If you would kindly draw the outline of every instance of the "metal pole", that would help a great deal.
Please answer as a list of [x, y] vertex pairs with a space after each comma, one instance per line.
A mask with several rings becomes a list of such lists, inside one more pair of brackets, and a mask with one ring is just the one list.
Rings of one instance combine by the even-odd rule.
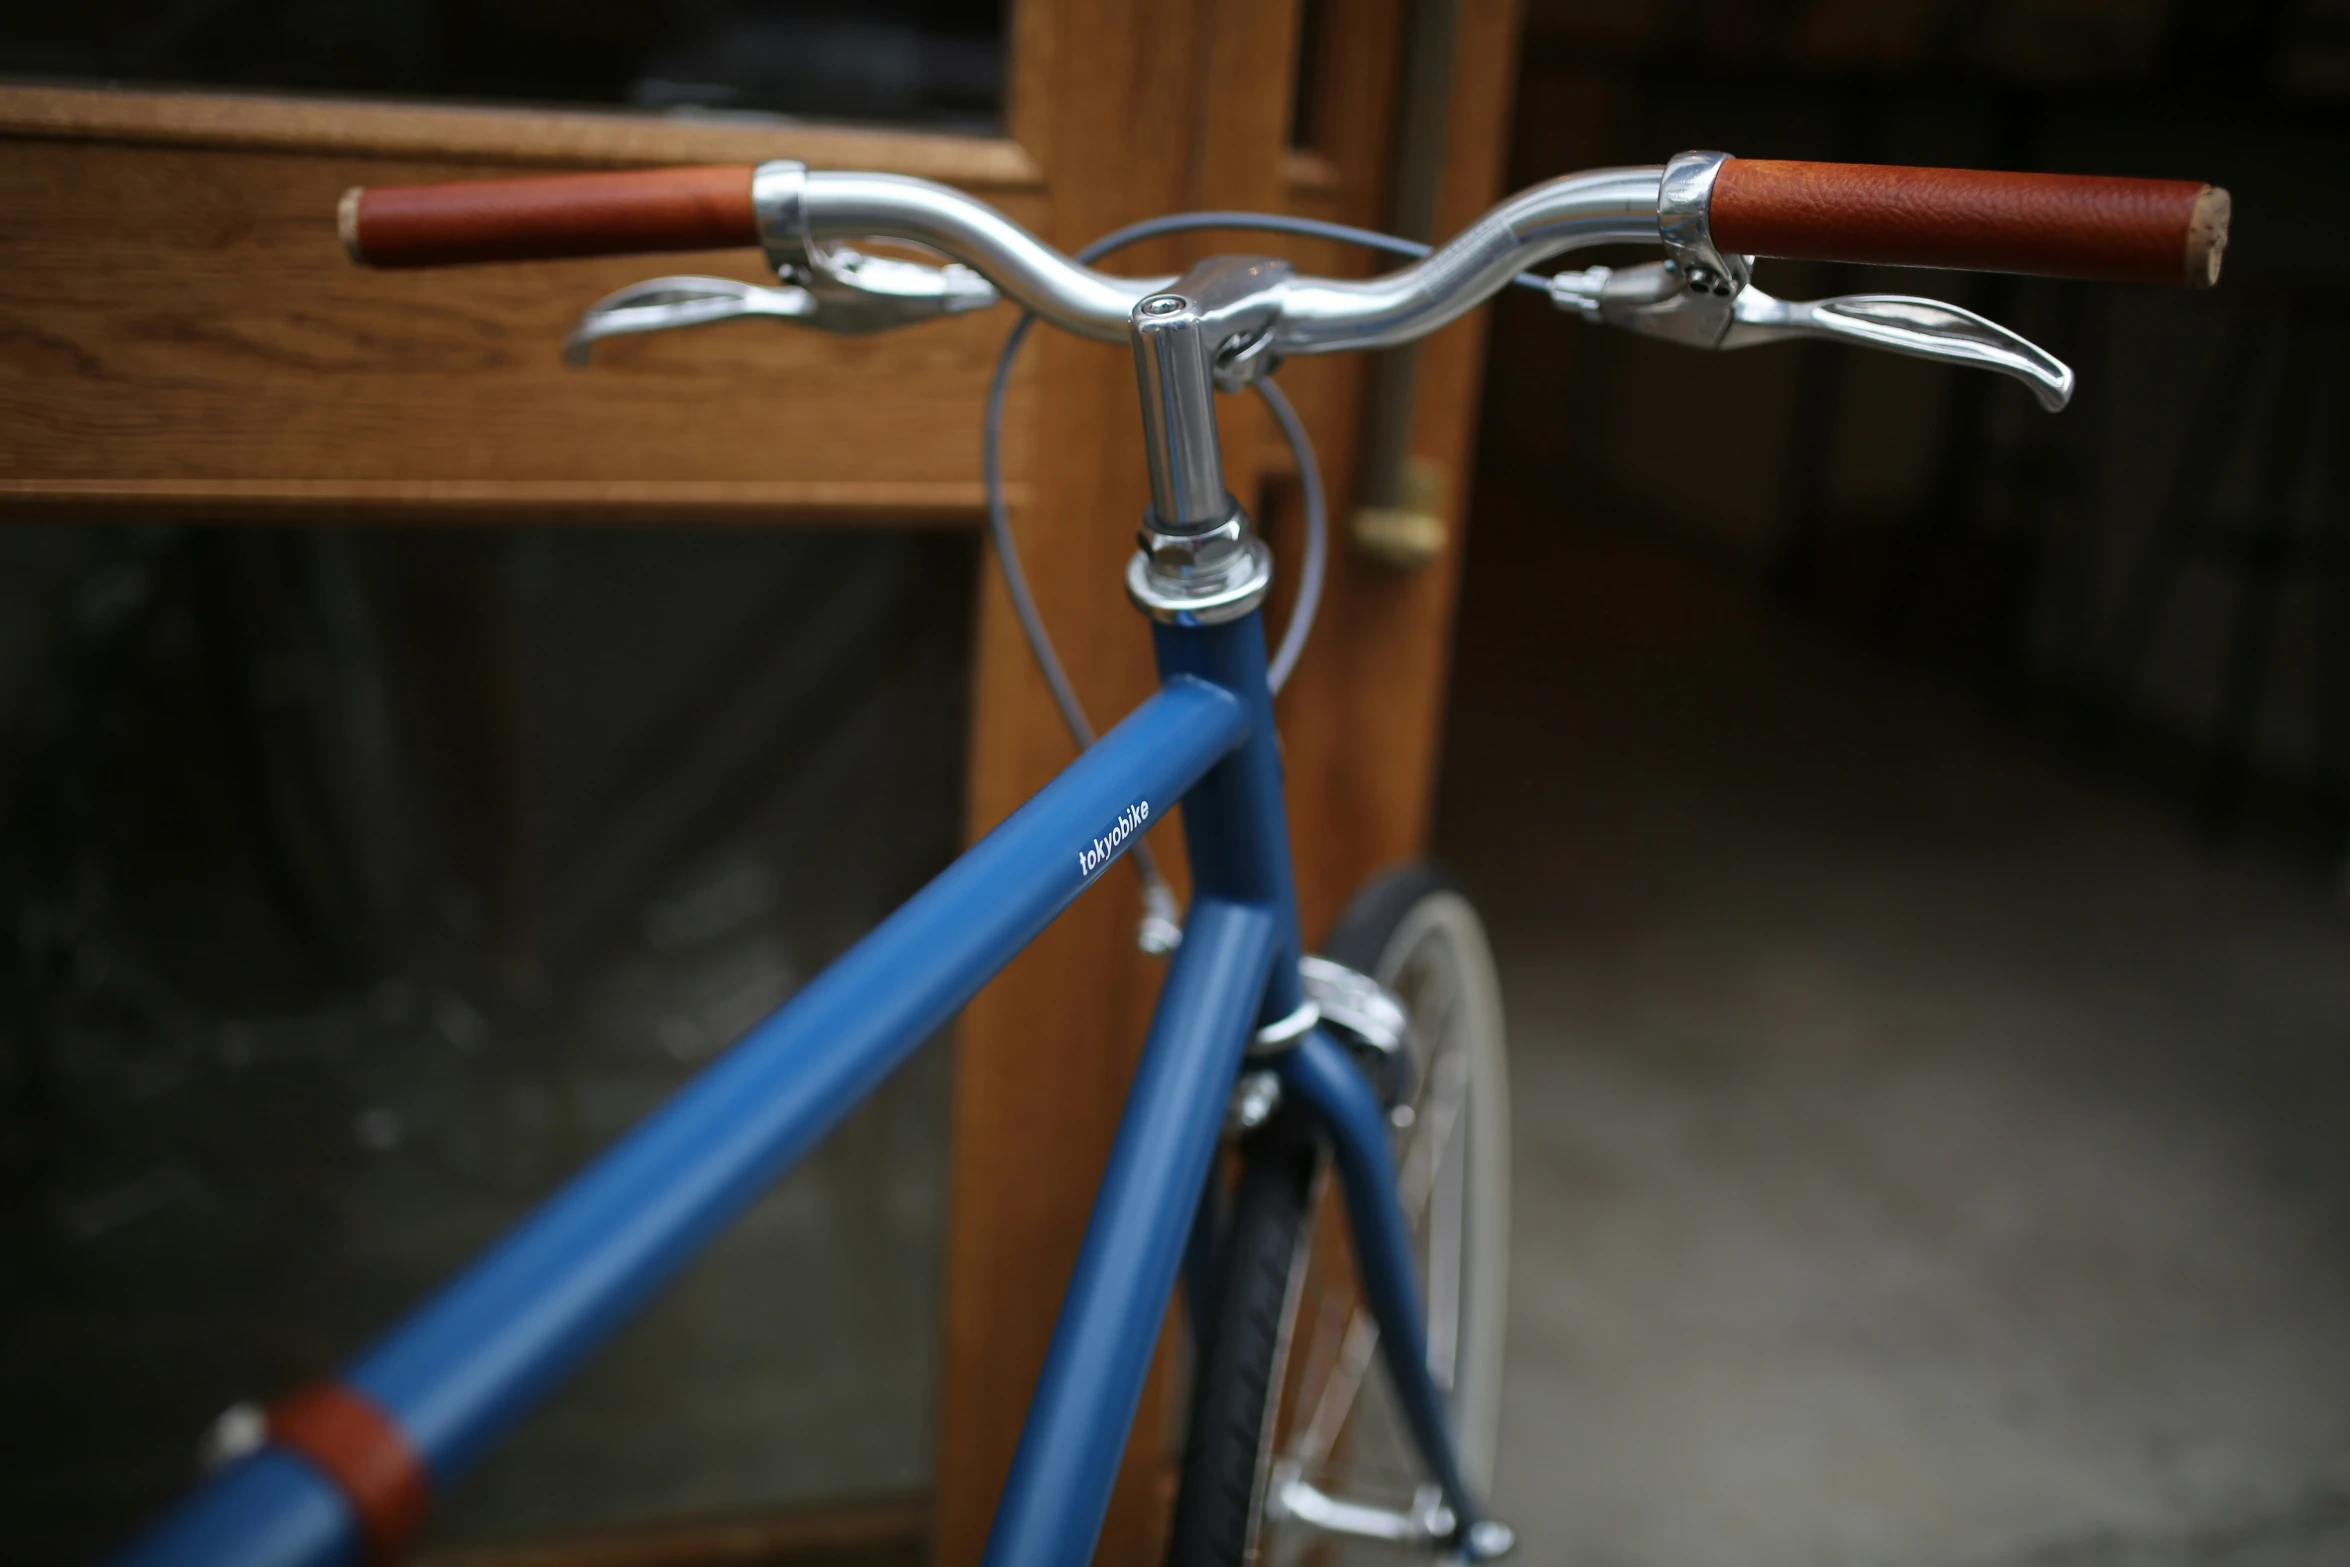
[[[1415, 342], [1373, 356], [1364, 435], [1365, 445], [1352, 531], [1360, 546], [1398, 566], [1422, 564], [1441, 549], [1445, 535], [1440, 496], [1432, 497], [1411, 482], [1409, 448], [1415, 414], [1419, 347]], [[1436, 222], [1458, 29], [1457, 0], [1421, 0], [1413, 7], [1407, 41], [1389, 226], [1396, 235], [1431, 242]]]

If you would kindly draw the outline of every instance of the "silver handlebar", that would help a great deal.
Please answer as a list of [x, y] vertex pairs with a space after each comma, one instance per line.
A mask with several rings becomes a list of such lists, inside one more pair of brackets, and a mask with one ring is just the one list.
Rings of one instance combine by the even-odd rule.
[[[1886, 294], [1806, 302], [1781, 301], [1751, 286], [1751, 258], [1717, 251], [1707, 230], [1712, 185], [1724, 154], [1691, 151], [1660, 165], [1593, 170], [1552, 180], [1513, 195], [1423, 260], [1377, 277], [1352, 281], [1265, 270], [1252, 297], [1246, 355], [1236, 356], [1237, 339], [1218, 341], [1220, 388], [1233, 391], [1289, 356], [1397, 346], [1434, 332], [1482, 304], [1528, 268], [1569, 251], [1610, 244], [1662, 245], [1670, 259], [1645, 266], [1560, 273], [1551, 283], [1553, 304], [1585, 319], [1705, 349], [1731, 349], [1794, 337], [1824, 338], [2003, 373], [2027, 384], [2045, 408], [2063, 408], [2074, 386], [2070, 369], [2035, 345], [1984, 318], [1938, 301]], [[577, 359], [598, 339], [761, 315], [841, 332], [871, 332], [1011, 300], [1059, 328], [1108, 342], [1134, 339], [1137, 305], [1189, 281], [1108, 274], [1070, 258], [986, 202], [933, 181], [882, 173], [818, 172], [781, 160], [757, 168], [751, 189], [761, 242], [784, 287], [758, 288], [724, 279], [663, 277], [606, 298], [585, 313], [568, 346]], [[934, 268], [860, 253], [849, 243], [878, 238], [935, 251], [951, 264]]]
[[[1550, 181], [1509, 198], [1426, 259], [1384, 276], [1359, 281], [1293, 276], [1279, 286], [1272, 350], [1282, 356], [1393, 346], [1426, 335], [1475, 308], [1527, 267], [1570, 250], [1607, 243], [1657, 243], [1660, 167], [1597, 170]], [[1125, 342], [1137, 303], [1168, 288], [1173, 277], [1137, 278], [1100, 272], [1067, 257], [985, 202], [930, 181], [884, 174], [812, 172], [771, 163], [754, 177], [754, 201], [771, 256], [789, 265], [797, 236], [821, 249], [826, 243], [881, 237], [920, 244], [970, 266], [1021, 307], [1066, 330], [1097, 339]]]
[[1438, 330], [1498, 293], [1516, 274], [1544, 260], [1572, 250], [1613, 243], [1657, 243], [1659, 167], [1597, 170], [1546, 182], [1504, 201], [1423, 261], [1380, 277], [1357, 282], [1300, 277], [1285, 287], [1275, 345], [1282, 353], [1301, 354], [1396, 346]]
[[907, 176], [853, 172], [810, 172], [795, 163], [761, 165], [753, 178], [753, 203], [768, 258], [784, 271], [823, 257], [829, 245], [848, 240], [881, 239], [917, 244], [960, 262], [985, 277], [1002, 294], [1051, 323], [1092, 338], [1125, 341], [1133, 306], [1172, 279], [1140, 279], [1104, 273], [1074, 261], [987, 203], [950, 187]]

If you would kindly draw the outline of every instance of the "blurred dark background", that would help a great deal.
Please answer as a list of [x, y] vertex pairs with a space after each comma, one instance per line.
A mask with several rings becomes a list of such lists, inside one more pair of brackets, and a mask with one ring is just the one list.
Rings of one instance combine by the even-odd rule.
[[2225, 832], [2252, 814], [2296, 822], [2317, 855], [2342, 848], [2350, 646], [2342, 583], [2340, 326], [2325, 309], [2350, 219], [2310, 201], [2350, 149], [2350, 11], [2321, 5], [2013, 4], [1536, 6], [1526, 36], [1511, 184], [1558, 169], [1654, 159], [1661, 147], [1704, 146], [1780, 157], [2198, 177], [2232, 190], [2238, 213], [2220, 295], [1849, 267], [1766, 263], [1761, 281], [1786, 298], [1874, 291], [1932, 293], [2018, 328], [2075, 366], [2082, 390], [2063, 417], [2045, 417], [2007, 385], [1894, 358], [1810, 347], [1693, 363], [1618, 337], [1540, 331], [1538, 302], [1511, 298], [1499, 307], [1479, 472], [1485, 491], [1570, 487], [1590, 505], [1707, 554], [1882, 652], [1941, 665], [2015, 717], [2185, 792], [2204, 827]]
[[131, 0], [89, 7], [14, 6], [0, 36], [0, 72], [56, 79], [640, 108], [683, 113], [773, 113], [991, 130], [1001, 119], [1005, 54], [1005, 0], [627, 0], [589, 5], [527, 0]]
[[2237, 223], [2216, 293], [1763, 262], [1756, 281], [1783, 298], [1884, 290], [1954, 300], [2026, 333], [2075, 366], [2080, 392], [2060, 417], [1993, 376], [1811, 346], [1707, 356], [1561, 324], [1531, 295], [1496, 304], [1436, 844], [1473, 875], [1499, 939], [1512, 1023], [1516, 1250], [1502, 1505], [1547, 1560], [1619, 1563], [1918, 1563], [2050, 1567], [2350, 1562], [2350, 931], [2344, 828], [2350, 733], [2350, 523], [2341, 323], [2331, 313], [2344, 215], [2318, 211], [2350, 146], [2350, 8], [2317, 4], [1541, 3], [1525, 35], [1509, 182], [1704, 146], [1757, 156], [2196, 177], [2232, 190]]
[[[1953, 299], [2025, 332], [2075, 365], [2082, 389], [2058, 419], [1994, 378], [1808, 345], [1713, 358], [1576, 325], [1529, 295], [1495, 305], [1436, 843], [1491, 907], [1514, 1011], [1521, 1199], [1503, 1504], [1537, 1561], [2106, 1565], [2350, 1563], [2350, 929], [2350, 574], [2339, 319], [2350, 7], [2335, 2], [1537, 2], [1527, 16], [1508, 183], [1679, 151], [2201, 177], [2235, 192], [2236, 233], [2218, 294], [1767, 263], [1758, 280], [1783, 297], [1894, 290]], [[7, 1413], [0, 1507], [29, 1560], [84, 1559], [184, 1481], [219, 1411], [330, 1364], [944, 863], [959, 839], [975, 548], [953, 534], [319, 530], [111, 525], [0, 531], [0, 886], [11, 920], [0, 999], [0, 1304]], [[921, 1488], [929, 1466], [947, 1065], [929, 1050], [460, 1496], [449, 1541]], [[0, 73], [993, 127], [1002, 121], [1005, 16], [998, 5], [226, 3], [8, 10]]]

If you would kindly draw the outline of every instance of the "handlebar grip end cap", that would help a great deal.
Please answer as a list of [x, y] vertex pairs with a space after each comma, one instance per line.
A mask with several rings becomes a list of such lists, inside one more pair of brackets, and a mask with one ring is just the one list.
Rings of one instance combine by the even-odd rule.
[[361, 243], [359, 231], [360, 204], [365, 193], [364, 187], [352, 187], [345, 190], [339, 200], [337, 210], [337, 229], [344, 250], [352, 263], [362, 266], [371, 265]]
[[2184, 282], [2190, 287], [2213, 288], [2219, 280], [2229, 232], [2232, 204], [2229, 192], [2222, 187], [2205, 186], [2195, 199], [2187, 231], [2184, 255]]

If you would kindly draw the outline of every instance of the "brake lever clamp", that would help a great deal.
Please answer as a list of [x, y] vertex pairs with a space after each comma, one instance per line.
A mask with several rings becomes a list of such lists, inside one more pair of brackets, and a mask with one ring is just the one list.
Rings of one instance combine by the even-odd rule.
[[758, 166], [752, 178], [752, 205], [765, 258], [784, 284], [805, 291], [812, 307], [794, 319], [824, 330], [847, 334], [871, 333], [983, 308], [998, 302], [998, 291], [976, 270], [955, 262], [934, 265], [870, 255], [843, 246], [819, 246], [809, 232], [804, 201], [806, 165], [779, 159]]
[[1753, 257], [1720, 251], [1710, 234], [1709, 211], [1715, 178], [1729, 155], [1708, 150], [1677, 154], [1665, 164], [1657, 191], [1658, 230], [1669, 256], [1665, 262], [1620, 270], [1598, 267], [1554, 276], [1550, 291], [1554, 305], [1646, 335], [1701, 348], [1721, 348], [1734, 320], [1737, 302], [1749, 287]]
[[1663, 167], [1658, 190], [1659, 231], [1668, 254], [1667, 267], [1679, 278], [1695, 302], [1710, 298], [1727, 302], [1745, 289], [1751, 279], [1752, 257], [1718, 250], [1710, 233], [1710, 209], [1714, 185], [1720, 169], [1730, 155], [1715, 151], [1691, 151], [1674, 155]]
[[715, 277], [671, 275], [629, 286], [589, 306], [566, 341], [565, 357], [575, 365], [586, 365], [592, 344], [611, 337], [652, 333], [752, 317], [779, 319], [841, 334], [867, 334], [991, 306], [999, 293], [980, 273], [959, 263], [934, 265], [870, 255], [845, 247], [817, 246], [807, 232], [803, 199], [806, 165], [787, 161], [762, 164], [753, 175], [753, 204], [762, 246], [780, 282], [774, 287]]

